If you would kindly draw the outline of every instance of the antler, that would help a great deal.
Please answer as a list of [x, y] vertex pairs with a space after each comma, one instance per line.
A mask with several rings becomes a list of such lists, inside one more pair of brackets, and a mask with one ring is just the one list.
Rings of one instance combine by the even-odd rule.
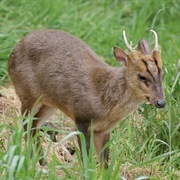
[[155, 46], [153, 51], [153, 55], [155, 60], [156, 61], [159, 68], [162, 69], [162, 63], [161, 54], [158, 48], [158, 38], [157, 33], [153, 30], [149, 30], [154, 33], [155, 39]]
[[[128, 49], [132, 52], [134, 52], [136, 50], [132, 47], [133, 46], [129, 44], [127, 40], [125, 31], [124, 29], [123, 34], [124, 41]], [[131, 42], [131, 44], [132, 44], [132, 43]]]
[[155, 39], [155, 43], [154, 50], [159, 51], [158, 46], [158, 38], [157, 33], [153, 30], [149, 30], [154, 33]]

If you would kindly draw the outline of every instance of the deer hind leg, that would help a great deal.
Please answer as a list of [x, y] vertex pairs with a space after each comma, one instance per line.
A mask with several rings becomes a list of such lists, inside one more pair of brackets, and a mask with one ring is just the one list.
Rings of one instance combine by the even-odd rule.
[[103, 152], [102, 150], [105, 144], [109, 141], [110, 136], [109, 132], [108, 134], [106, 134], [102, 132], [94, 132], [94, 144], [97, 156], [98, 156], [99, 163], [101, 166], [104, 161], [104, 168], [107, 169], [108, 167], [109, 152], [109, 148], [107, 146], [104, 150]]
[[[32, 123], [31, 132], [31, 138], [32, 138], [37, 134], [39, 130], [38, 127], [40, 127], [43, 123], [45, 121], [54, 113], [55, 109], [45, 105], [39, 102], [39, 103], [36, 104], [34, 108], [34, 116], [35, 118]], [[40, 138], [41, 137], [37, 136], [36, 149], [38, 149], [38, 152], [41, 157], [41, 159], [39, 161], [40, 165], [46, 165], [46, 162], [43, 156], [44, 156], [43, 150], [40, 142]], [[29, 106], [28, 109], [26, 105], [23, 106], [23, 102], [22, 105], [22, 113], [25, 113], [26, 115], [32, 110], [32, 106]], [[25, 124], [24, 126], [24, 130], [27, 131], [28, 124]]]

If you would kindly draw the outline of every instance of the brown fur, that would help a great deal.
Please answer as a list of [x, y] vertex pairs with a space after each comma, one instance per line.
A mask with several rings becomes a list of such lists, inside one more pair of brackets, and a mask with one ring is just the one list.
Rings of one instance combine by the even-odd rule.
[[[39, 118], [33, 124], [33, 129], [40, 125], [57, 109], [61, 110], [75, 122], [79, 131], [83, 132], [86, 138], [87, 148], [89, 148], [90, 128], [91, 122], [93, 122], [94, 134], [94, 143], [100, 164], [104, 158], [106, 160], [105, 167], [107, 167], [108, 155], [108, 148], [101, 154], [102, 148], [109, 139], [109, 135], [118, 122], [135, 110], [143, 103], [149, 101], [154, 106], [159, 99], [164, 99], [164, 95], [162, 87], [161, 71], [157, 70], [162, 68], [162, 64], [159, 57], [155, 52], [151, 55], [145, 40], [140, 42], [139, 51], [128, 54], [118, 47], [114, 47], [114, 53], [116, 60], [125, 65], [121, 68], [111, 67], [103, 61], [83, 42], [79, 39], [63, 31], [51, 30], [39, 30], [33, 32], [28, 35], [17, 44], [10, 56], [8, 66], [8, 71], [14, 85], [17, 93], [22, 103], [22, 114], [30, 112], [38, 98], [41, 97], [39, 102], [35, 107], [35, 112], [34, 116]], [[147, 78], [147, 82], [142, 82], [137, 78], [139, 73]], [[43, 164], [45, 163], [42, 158], [39, 163]], [[37, 132], [34, 129], [33, 135]]]

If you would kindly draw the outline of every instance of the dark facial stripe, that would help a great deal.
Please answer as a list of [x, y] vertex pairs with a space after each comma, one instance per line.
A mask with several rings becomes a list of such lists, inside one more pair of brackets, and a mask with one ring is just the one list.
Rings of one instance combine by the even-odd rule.
[[158, 74], [160, 78], [161, 70], [161, 69], [158, 65], [158, 63], [156, 59], [155, 58], [155, 63], [157, 67], [158, 71]]
[[142, 61], [145, 65], [147, 69], [147, 72], [151, 75], [155, 82], [155, 78], [148, 68], [148, 65], [146, 61], [142, 60]]
[[158, 74], [160, 77], [161, 71], [161, 67], [160, 69], [157, 65], [158, 70]]

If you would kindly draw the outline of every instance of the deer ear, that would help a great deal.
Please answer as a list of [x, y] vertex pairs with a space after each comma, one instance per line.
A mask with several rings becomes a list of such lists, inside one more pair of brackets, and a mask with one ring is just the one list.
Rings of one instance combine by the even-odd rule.
[[124, 65], [127, 65], [128, 55], [127, 53], [120, 48], [118, 47], [114, 47], [114, 55], [117, 61], [120, 63]]
[[147, 55], [151, 54], [151, 50], [149, 45], [147, 41], [145, 39], [141, 39], [138, 43], [138, 49], [143, 55]]

